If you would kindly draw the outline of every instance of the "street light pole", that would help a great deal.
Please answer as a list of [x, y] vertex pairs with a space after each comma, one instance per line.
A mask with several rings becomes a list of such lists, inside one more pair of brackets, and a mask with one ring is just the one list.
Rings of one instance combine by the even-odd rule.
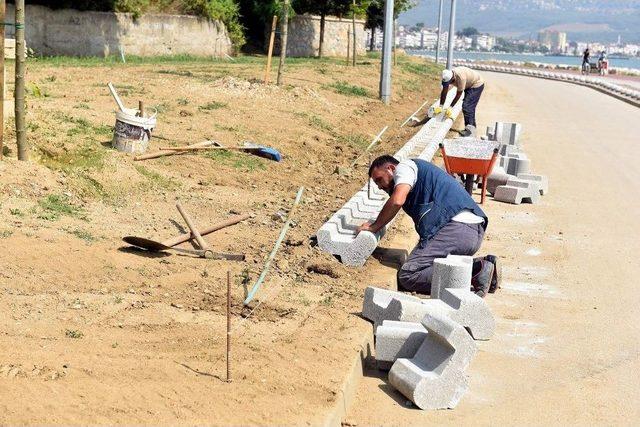
[[391, 101], [391, 75], [392, 53], [392, 46], [394, 42], [393, 28], [394, 26], [394, 0], [385, 0], [384, 27], [383, 47], [381, 68], [380, 95], [381, 100], [387, 105], [389, 105]]
[[451, 0], [450, 22], [449, 27], [448, 42], [447, 61], [446, 65], [447, 69], [452, 69], [453, 55], [455, 36], [455, 22], [456, 4], [456, 0]]
[[444, 0], [440, 0], [439, 3], [438, 27], [437, 31], [436, 52], [436, 65], [439, 61], [440, 51], [440, 42], [441, 32], [442, 22], [443, 6]]

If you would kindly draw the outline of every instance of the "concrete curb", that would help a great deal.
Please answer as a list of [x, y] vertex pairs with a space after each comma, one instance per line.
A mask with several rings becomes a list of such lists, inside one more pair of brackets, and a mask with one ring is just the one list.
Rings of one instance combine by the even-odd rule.
[[640, 107], [640, 91], [618, 85], [607, 81], [598, 77], [584, 76], [565, 73], [558, 73], [534, 69], [498, 66], [485, 64], [477, 64], [466, 61], [455, 61], [454, 66], [463, 65], [477, 70], [504, 73], [565, 82], [591, 88], [637, 107]]
[[369, 332], [363, 333], [358, 350], [354, 355], [353, 361], [345, 376], [341, 386], [337, 391], [337, 397], [334, 406], [327, 411], [321, 424], [322, 426], [331, 427], [341, 427], [342, 421], [346, 416], [349, 409], [354, 400], [364, 373], [367, 358], [371, 357], [374, 346], [373, 328], [369, 328]]

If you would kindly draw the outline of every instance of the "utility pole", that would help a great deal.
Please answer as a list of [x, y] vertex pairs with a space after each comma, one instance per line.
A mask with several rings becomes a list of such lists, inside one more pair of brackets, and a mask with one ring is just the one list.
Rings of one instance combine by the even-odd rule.
[[447, 69], [452, 69], [453, 56], [455, 36], [455, 24], [456, 4], [456, 0], [451, 0], [450, 22], [449, 27], [448, 42], [447, 61], [446, 65]]
[[18, 153], [18, 160], [27, 161], [29, 156], [25, 131], [25, 0], [15, 0], [15, 30], [16, 48], [15, 71], [15, 117], [16, 133]]
[[392, 53], [392, 45], [394, 42], [393, 30], [394, 24], [394, 0], [385, 0], [384, 27], [383, 47], [381, 69], [380, 94], [381, 100], [387, 105], [389, 105], [391, 101], [391, 75]]
[[278, 69], [277, 82], [278, 86], [282, 85], [282, 75], [286, 58], [287, 44], [288, 25], [289, 11], [289, 0], [284, 0], [283, 11], [283, 17], [281, 23], [281, 45], [280, 60]]
[[441, 30], [442, 24], [443, 6], [444, 0], [440, 0], [439, 3], [438, 27], [437, 31], [436, 52], [435, 60], [437, 65], [439, 60], [440, 50], [440, 44]]

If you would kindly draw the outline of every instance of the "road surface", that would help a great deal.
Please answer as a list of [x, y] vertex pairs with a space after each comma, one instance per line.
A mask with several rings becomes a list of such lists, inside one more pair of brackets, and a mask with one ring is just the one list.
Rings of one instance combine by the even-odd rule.
[[503, 289], [487, 298], [497, 320], [497, 333], [491, 341], [479, 342], [479, 351], [468, 370], [470, 389], [455, 410], [423, 411], [414, 408], [386, 382], [386, 375], [367, 371], [345, 422], [352, 425], [416, 425], [437, 424], [460, 425], [637, 425], [640, 421], [640, 215], [640, 109], [588, 88], [564, 83], [504, 74], [483, 73], [488, 83], [478, 110], [482, 130], [492, 121], [517, 121], [523, 124], [523, 145], [532, 162], [532, 172], [549, 175], [550, 191], [539, 204], [514, 206], [489, 200], [485, 206], [490, 218], [489, 231], [481, 252], [498, 254], [504, 259], [505, 271]]

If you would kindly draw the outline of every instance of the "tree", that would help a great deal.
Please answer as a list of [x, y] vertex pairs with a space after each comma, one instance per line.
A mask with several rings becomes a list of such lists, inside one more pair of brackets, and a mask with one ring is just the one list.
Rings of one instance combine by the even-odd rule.
[[353, 11], [352, 0], [294, 0], [292, 5], [297, 14], [308, 13], [320, 16], [320, 28], [319, 57], [323, 58], [323, 53], [325, 29], [327, 16], [350, 16], [354, 13], [358, 16], [364, 16], [367, 10], [368, 4], [371, 0], [356, 0], [356, 10]]
[[[372, 33], [371, 40], [370, 50], [374, 50], [374, 42], [376, 30], [383, 27], [384, 23], [384, 16], [385, 0], [371, 0], [366, 10], [366, 18], [365, 28], [370, 29]], [[398, 17], [401, 13], [410, 9], [415, 6], [416, 2], [415, 0], [394, 0], [394, 19]]]
[[479, 35], [480, 34], [478, 30], [476, 28], [472, 27], [466, 27], [460, 31], [456, 33], [457, 36], [464, 37], [471, 37], [475, 35]]

